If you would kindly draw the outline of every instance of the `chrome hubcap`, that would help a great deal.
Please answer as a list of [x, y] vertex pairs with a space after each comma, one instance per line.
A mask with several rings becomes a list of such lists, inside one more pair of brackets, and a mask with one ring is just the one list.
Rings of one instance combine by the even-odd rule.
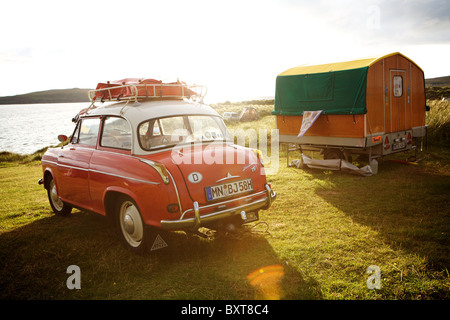
[[50, 198], [52, 202], [53, 205], [57, 211], [61, 211], [63, 208], [63, 204], [62, 200], [58, 197], [56, 186], [54, 182], [54, 180], [51, 180], [49, 188], [50, 188]]
[[143, 235], [143, 226], [141, 218], [138, 210], [136, 206], [130, 201], [126, 201], [121, 204], [119, 215], [121, 231], [125, 239], [130, 246], [135, 247], [139, 246], [142, 241]]
[[125, 231], [129, 234], [133, 234], [135, 228], [134, 226], [134, 222], [131, 216], [127, 214], [126, 214], [124, 218], [123, 224], [124, 222], [124, 227]]

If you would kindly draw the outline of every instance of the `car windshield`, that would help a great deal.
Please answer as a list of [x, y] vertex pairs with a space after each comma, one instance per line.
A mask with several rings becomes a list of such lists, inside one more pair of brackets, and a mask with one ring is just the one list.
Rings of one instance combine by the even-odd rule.
[[229, 140], [229, 136], [223, 120], [219, 117], [215, 116], [199, 115], [186, 115], [182, 116], [178, 116], [147, 120], [140, 124], [138, 130], [139, 138], [141, 147], [145, 150], [174, 146], [178, 144], [212, 141], [220, 141]]

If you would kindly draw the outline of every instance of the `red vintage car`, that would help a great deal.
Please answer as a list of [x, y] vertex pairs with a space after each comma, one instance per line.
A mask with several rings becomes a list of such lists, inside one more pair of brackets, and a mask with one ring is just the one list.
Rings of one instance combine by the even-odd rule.
[[[60, 140], [68, 142], [64, 147], [50, 148], [42, 157], [43, 177], [39, 182], [47, 191], [50, 204], [55, 214], [68, 215], [76, 207], [111, 217], [116, 221], [121, 238], [127, 247], [135, 252], [159, 247], [157, 242], [165, 241], [160, 236], [160, 230], [180, 230], [197, 233], [200, 227], [215, 229], [236, 227], [259, 219], [258, 210], [268, 209], [276, 198], [276, 194], [266, 180], [261, 153], [257, 150], [245, 148], [234, 144], [220, 115], [210, 107], [199, 101], [203, 94], [196, 94], [194, 88], [181, 84], [181, 90], [166, 95], [154, 87], [150, 96], [136, 84], [128, 84], [121, 86], [114, 85], [114, 91], [124, 87], [128, 93], [124, 95], [100, 94], [108, 91], [108, 87], [93, 91], [91, 107], [79, 113], [74, 120], [76, 127], [71, 137], [59, 136]], [[146, 84], [146, 86], [159, 86], [156, 84]]]

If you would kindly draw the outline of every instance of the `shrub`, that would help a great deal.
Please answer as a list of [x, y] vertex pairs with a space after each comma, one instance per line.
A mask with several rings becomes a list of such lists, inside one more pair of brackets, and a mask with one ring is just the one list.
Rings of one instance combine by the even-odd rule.
[[431, 110], [426, 113], [426, 123], [429, 127], [428, 128], [428, 142], [429, 144], [445, 146], [450, 146], [450, 101], [428, 100], [427, 103]]

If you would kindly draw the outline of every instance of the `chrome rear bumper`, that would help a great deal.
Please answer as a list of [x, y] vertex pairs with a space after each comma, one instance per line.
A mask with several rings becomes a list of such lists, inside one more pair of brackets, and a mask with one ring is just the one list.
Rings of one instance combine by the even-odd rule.
[[[193, 202], [193, 209], [186, 210], [178, 220], [161, 220], [161, 228], [167, 230], [173, 230], [196, 229], [206, 224], [219, 220], [237, 215], [245, 216], [245, 214], [242, 215], [241, 212], [253, 212], [262, 209], [268, 209], [277, 196], [276, 192], [272, 190], [267, 183], [264, 188], [267, 190], [261, 192], [267, 195], [263, 198], [241, 205], [221, 210], [208, 214], [200, 215], [200, 210], [213, 206], [220, 207], [225, 203], [217, 203], [213, 205], [209, 205], [202, 207], [199, 206], [198, 202]], [[189, 211], [194, 211], [194, 217], [184, 219], [184, 215]], [[231, 201], [248, 198], [249, 200], [254, 195], [250, 195], [242, 198], [230, 200]]]

